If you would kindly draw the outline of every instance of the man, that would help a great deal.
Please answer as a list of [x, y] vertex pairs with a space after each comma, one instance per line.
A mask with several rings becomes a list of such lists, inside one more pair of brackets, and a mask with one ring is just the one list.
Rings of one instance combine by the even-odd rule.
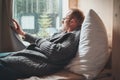
[[0, 58], [0, 80], [2, 79], [7, 80], [7, 79], [12, 80], [17, 78], [21, 78], [33, 76], [42, 76], [54, 73], [58, 71], [63, 69], [75, 56], [76, 55], [79, 43], [79, 39], [81, 26], [84, 19], [84, 16], [82, 12], [78, 9], [70, 9], [66, 15], [65, 19], [64, 17], [62, 22], [63, 24], [63, 28], [61, 32], [57, 33], [54, 34], [51, 38], [47, 39], [38, 38], [34, 37], [29, 34], [24, 32], [19, 26], [15, 20], [13, 20], [13, 21], [15, 25], [15, 30], [18, 34], [22, 35], [23, 39], [31, 43], [26, 49], [16, 52], [14, 52], [2, 58]]

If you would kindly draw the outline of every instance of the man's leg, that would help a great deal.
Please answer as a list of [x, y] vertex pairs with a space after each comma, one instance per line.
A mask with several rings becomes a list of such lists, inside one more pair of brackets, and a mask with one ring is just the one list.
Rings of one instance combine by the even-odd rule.
[[7, 67], [5, 67], [1, 62], [0, 64], [0, 80], [16, 80], [18, 76], [18, 73]]

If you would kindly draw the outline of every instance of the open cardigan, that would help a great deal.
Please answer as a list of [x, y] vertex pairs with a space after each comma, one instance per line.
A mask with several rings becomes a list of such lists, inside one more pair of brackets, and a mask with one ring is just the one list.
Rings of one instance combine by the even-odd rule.
[[22, 76], [42, 76], [56, 72], [64, 68], [75, 56], [77, 52], [79, 43], [80, 29], [77, 29], [69, 33], [63, 32], [58, 33], [54, 34], [51, 38], [48, 39], [36, 38], [28, 34], [26, 34], [25, 40], [31, 43], [33, 43], [23, 50], [16, 52], [13, 53], [5, 57], [0, 59], [4, 64], [6, 66], [10, 68], [15, 71], [20, 72], [18, 73]]

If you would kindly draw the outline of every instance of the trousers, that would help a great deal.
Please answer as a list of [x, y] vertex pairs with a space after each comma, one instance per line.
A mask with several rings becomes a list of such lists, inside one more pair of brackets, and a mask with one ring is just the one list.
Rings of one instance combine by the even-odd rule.
[[[16, 80], [18, 76], [18, 72], [17, 72], [13, 70], [7, 66], [6, 67], [0, 59], [0, 80]], [[10, 52], [11, 53], [7, 52], [9, 53], [0, 53], [0, 58], [2, 58], [7, 56], [12, 53]]]

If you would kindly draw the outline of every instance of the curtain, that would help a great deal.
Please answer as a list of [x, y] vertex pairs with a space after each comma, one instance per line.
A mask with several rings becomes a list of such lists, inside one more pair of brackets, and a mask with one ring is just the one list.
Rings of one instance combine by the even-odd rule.
[[12, 23], [13, 25], [12, 20], [12, 8], [13, 0], [0, 0], [0, 52], [6, 52], [17, 51], [25, 48], [25, 47], [18, 38], [17, 36], [18, 36], [11, 28]]

